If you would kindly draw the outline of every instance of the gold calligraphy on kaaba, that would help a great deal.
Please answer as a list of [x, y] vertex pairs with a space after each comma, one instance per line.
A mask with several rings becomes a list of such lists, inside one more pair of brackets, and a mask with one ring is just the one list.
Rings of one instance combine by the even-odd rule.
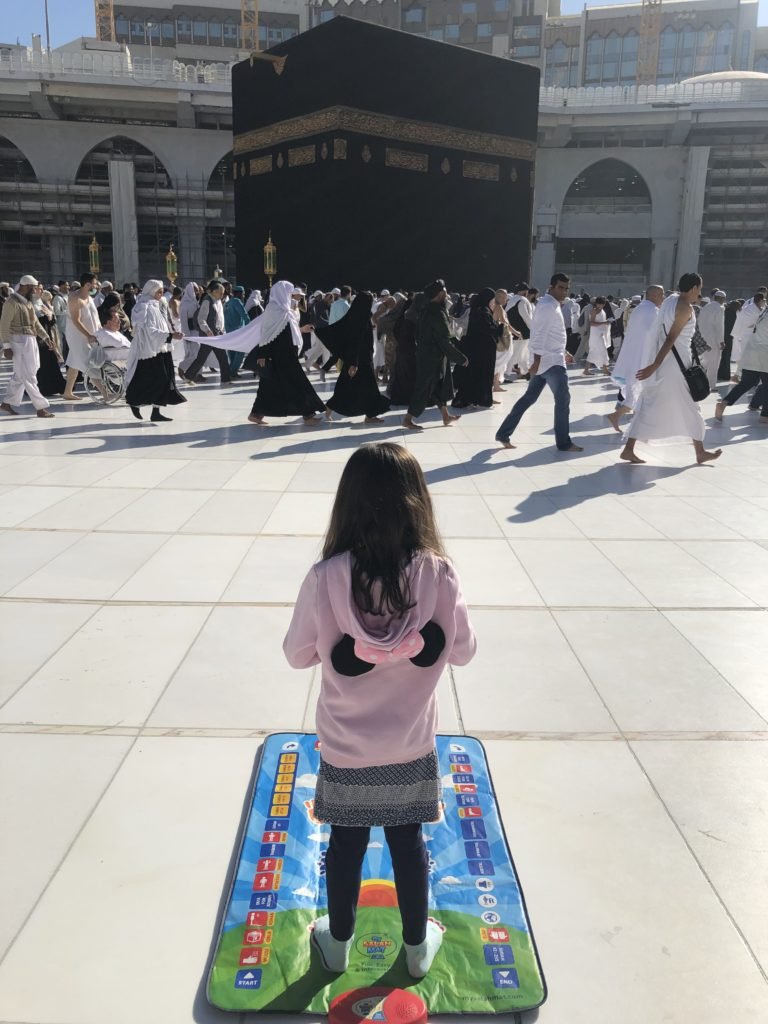
[[333, 143], [333, 160], [347, 160], [347, 140], [342, 138], [334, 138]]
[[273, 166], [273, 159], [271, 155], [251, 159], [249, 163], [249, 174], [253, 176], [272, 172]]
[[414, 121], [383, 114], [341, 106], [334, 106], [238, 135], [234, 141], [234, 154], [243, 154], [331, 131], [345, 131], [399, 142], [435, 146], [493, 157], [504, 157], [522, 160], [534, 161], [536, 143], [507, 136], [474, 131], [446, 125]]
[[498, 164], [476, 161], [464, 160], [462, 163], [462, 173], [465, 178], [471, 178], [489, 181], [499, 181], [500, 177], [500, 169]]
[[391, 167], [421, 172], [427, 172], [429, 168], [429, 159], [428, 154], [387, 147], [385, 151], [385, 165]]
[[307, 146], [292, 148], [288, 150], [288, 167], [302, 166], [316, 162], [316, 148], [313, 144]]

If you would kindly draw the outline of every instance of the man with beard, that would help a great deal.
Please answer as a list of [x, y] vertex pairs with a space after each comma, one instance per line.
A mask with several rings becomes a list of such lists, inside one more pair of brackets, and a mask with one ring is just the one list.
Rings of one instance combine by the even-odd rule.
[[12, 415], [18, 415], [14, 407], [20, 405], [25, 390], [37, 412], [37, 417], [52, 418], [47, 399], [41, 394], [37, 382], [37, 372], [40, 366], [39, 352], [37, 342], [38, 337], [48, 345], [50, 339], [37, 317], [31, 300], [39, 282], [29, 274], [21, 278], [17, 290], [8, 297], [3, 305], [0, 320], [0, 340], [3, 346], [3, 357], [13, 359], [13, 372], [6, 388], [4, 399], [0, 406], [3, 412]]

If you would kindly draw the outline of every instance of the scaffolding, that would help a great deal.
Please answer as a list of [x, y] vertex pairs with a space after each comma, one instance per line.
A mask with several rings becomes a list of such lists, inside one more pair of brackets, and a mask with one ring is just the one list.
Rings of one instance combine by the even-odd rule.
[[253, 52], [259, 49], [258, 14], [258, 0], [241, 0], [241, 38], [240, 43], [241, 49]]
[[115, 41], [114, 9], [112, 0], [95, 0], [96, 34], [97, 38], [102, 41], [111, 42]]
[[656, 81], [658, 70], [658, 64], [662, 18], [662, 0], [642, 0], [639, 49], [636, 78], [636, 84], [641, 85], [653, 85]]

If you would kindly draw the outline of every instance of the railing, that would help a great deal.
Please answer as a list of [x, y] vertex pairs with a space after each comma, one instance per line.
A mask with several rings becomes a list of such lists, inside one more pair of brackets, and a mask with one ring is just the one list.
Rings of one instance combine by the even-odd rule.
[[558, 268], [567, 274], [571, 279], [586, 283], [590, 280], [605, 281], [625, 281], [643, 279], [647, 274], [642, 264], [564, 264], [558, 263]]
[[768, 103], [768, 81], [741, 79], [743, 80], [690, 83], [681, 83], [661, 86], [647, 85], [566, 88], [544, 87], [540, 88], [540, 107], [547, 109], [645, 105], [670, 106], [695, 104], [742, 103]]
[[54, 52], [49, 55], [28, 50], [14, 50], [9, 53], [0, 53], [0, 76], [20, 78], [58, 76], [71, 77], [129, 79], [146, 83], [192, 84], [231, 87], [231, 63], [190, 63], [162, 58], [133, 58], [127, 52], [111, 53], [88, 51], [72, 51]]

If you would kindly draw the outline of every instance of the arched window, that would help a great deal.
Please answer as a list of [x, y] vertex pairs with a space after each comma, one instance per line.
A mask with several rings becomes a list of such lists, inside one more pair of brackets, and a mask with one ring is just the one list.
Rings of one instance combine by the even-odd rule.
[[711, 72], [714, 67], [714, 62], [716, 34], [712, 26], [708, 24], [704, 24], [697, 32], [696, 57], [694, 67], [696, 74], [703, 74]]
[[605, 84], [612, 84], [618, 81], [619, 66], [621, 58], [621, 38], [616, 31], [612, 31], [605, 39], [601, 81]]
[[734, 28], [730, 23], [726, 22], [717, 31], [715, 46], [714, 65], [714, 71], [720, 71], [732, 69], [733, 57], [733, 47], [735, 35]]
[[756, 59], [754, 63], [754, 70], [763, 73], [768, 73], [768, 54], [761, 54]]
[[550, 46], [546, 48], [545, 53], [544, 85], [549, 86], [566, 88], [575, 86], [577, 82], [579, 46], [569, 46], [562, 40], [558, 39]]
[[696, 52], [697, 40], [697, 32], [689, 25], [685, 25], [680, 33], [678, 49], [678, 59], [675, 71], [675, 78], [682, 78], [690, 77], [694, 72], [694, 64]]
[[622, 43], [622, 52], [620, 70], [619, 76], [621, 84], [628, 84], [636, 81], [637, 69], [637, 63], [639, 48], [639, 36], [634, 30], [630, 30], [623, 38]]
[[587, 40], [586, 50], [585, 71], [585, 84], [590, 85], [599, 85], [601, 81], [602, 77], [603, 49], [605, 40], [600, 36], [595, 33]]
[[560, 64], [564, 63], [567, 59], [568, 49], [562, 40], [558, 40], [551, 46], [547, 50], [547, 63]]

